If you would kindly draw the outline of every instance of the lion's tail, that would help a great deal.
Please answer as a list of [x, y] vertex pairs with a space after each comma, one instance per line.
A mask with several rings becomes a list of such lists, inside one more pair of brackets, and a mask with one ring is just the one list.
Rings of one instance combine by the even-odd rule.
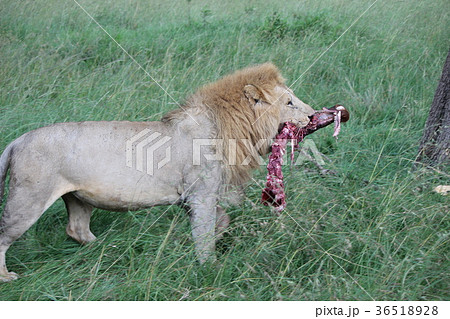
[[14, 142], [12, 142], [12, 143], [8, 145], [0, 157], [0, 204], [2, 203], [4, 192], [7, 173], [8, 170], [10, 165], [10, 160]]

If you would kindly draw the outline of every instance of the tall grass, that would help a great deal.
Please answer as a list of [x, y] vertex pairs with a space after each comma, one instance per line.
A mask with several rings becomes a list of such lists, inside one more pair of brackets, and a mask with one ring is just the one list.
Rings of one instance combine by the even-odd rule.
[[[116, 213], [95, 210], [90, 227], [99, 240], [83, 248], [65, 235], [66, 214], [62, 201], [57, 201], [31, 229], [9, 249], [7, 256], [8, 268], [21, 274], [20, 280], [0, 285], [0, 300], [372, 300], [449, 300], [449, 243], [448, 198], [433, 192], [432, 187], [450, 182], [448, 172], [425, 169], [410, 171], [422, 130], [450, 42], [449, 1], [378, 1], [333, 47], [329, 47], [373, 1], [209, 1], [155, 1], [78, 1], [126, 50], [129, 54], [177, 100], [181, 101], [197, 87], [236, 69], [271, 60], [281, 69], [298, 96], [316, 109], [341, 103], [351, 111], [351, 119], [344, 127], [338, 143], [331, 136], [330, 129], [324, 129], [311, 136], [321, 152], [332, 160], [325, 165], [336, 174], [320, 175], [311, 163], [286, 171], [288, 208], [279, 218], [258, 202], [265, 170], [255, 173], [256, 183], [250, 183], [243, 206], [229, 208], [232, 221], [229, 232], [218, 246], [218, 267], [199, 266], [195, 259], [188, 220], [184, 211], [176, 208], [159, 207], [140, 212]], [[73, 1], [10, 1], [0, 0], [0, 149], [25, 132], [55, 122], [93, 120], [156, 120], [176, 105]]]

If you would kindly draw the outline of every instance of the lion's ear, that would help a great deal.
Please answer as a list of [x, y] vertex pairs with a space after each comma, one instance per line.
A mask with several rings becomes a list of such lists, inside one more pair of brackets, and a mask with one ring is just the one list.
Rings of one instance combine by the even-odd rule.
[[244, 94], [251, 104], [254, 105], [258, 104], [263, 98], [263, 94], [256, 86], [249, 84], [244, 87]]

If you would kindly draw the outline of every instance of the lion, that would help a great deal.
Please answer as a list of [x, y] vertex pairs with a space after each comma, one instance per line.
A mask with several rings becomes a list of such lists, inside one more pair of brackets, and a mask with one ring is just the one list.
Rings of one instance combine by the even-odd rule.
[[7, 146], [0, 158], [0, 199], [3, 198], [6, 176], [9, 169], [9, 192], [0, 223], [0, 281], [8, 281], [18, 278], [17, 274], [7, 271], [5, 253], [12, 243], [29, 229], [48, 208], [60, 197], [64, 200], [68, 215], [67, 234], [82, 244], [90, 243], [96, 238], [90, 230], [90, 218], [94, 208], [115, 211], [134, 211], [161, 205], [180, 205], [188, 210], [196, 255], [200, 263], [215, 259], [215, 243], [228, 226], [230, 219], [219, 202], [227, 199], [231, 202], [238, 200], [243, 186], [249, 180], [252, 170], [260, 165], [258, 158], [268, 153], [271, 140], [275, 137], [281, 125], [288, 121], [300, 127], [307, 125], [314, 110], [295, 96], [276, 67], [269, 62], [240, 70], [200, 89], [186, 100], [185, 104], [163, 116], [161, 121], [141, 122], [116, 121], [59, 123], [25, 133]]

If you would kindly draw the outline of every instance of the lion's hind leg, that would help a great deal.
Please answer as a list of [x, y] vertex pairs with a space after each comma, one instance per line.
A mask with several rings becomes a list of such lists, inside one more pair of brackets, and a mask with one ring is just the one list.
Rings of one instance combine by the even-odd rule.
[[68, 213], [69, 221], [66, 230], [67, 234], [71, 237], [77, 241], [82, 244], [86, 244], [91, 242], [95, 240], [96, 238], [90, 230], [90, 220], [93, 208], [92, 206], [82, 201], [75, 196], [71, 192], [62, 196], [66, 206]]
[[16, 239], [22, 235], [34, 224], [45, 211], [61, 194], [52, 194], [42, 189], [36, 190], [25, 182], [21, 185], [17, 185], [13, 182], [10, 182], [10, 191], [2, 216], [0, 223], [0, 281], [7, 282], [18, 278], [17, 274], [8, 271], [6, 265], [5, 256], [8, 249]]
[[6, 267], [5, 254], [9, 247], [9, 245], [0, 245], [0, 282], [8, 282], [14, 280], [18, 278], [17, 274], [13, 272], [8, 272], [8, 271]]

